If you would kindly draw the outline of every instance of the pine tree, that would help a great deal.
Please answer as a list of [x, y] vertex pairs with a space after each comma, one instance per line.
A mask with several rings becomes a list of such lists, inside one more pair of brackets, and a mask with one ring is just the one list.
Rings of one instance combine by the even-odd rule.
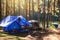
[[32, 0], [32, 10], [33, 20], [34, 18], [34, 0]]
[[60, 0], [58, 0], [58, 5], [59, 13], [58, 17], [59, 23], [60, 25]]
[[27, 18], [27, 0], [24, 0], [24, 4], [25, 8], [24, 8], [26, 12], [26, 20]]
[[20, 15], [20, 0], [18, 0], [18, 15]]
[[1, 0], [0, 1], [0, 22], [2, 18], [1, 7]]
[[38, 4], [37, 2], [38, 10], [38, 23], [40, 23], [40, 7], [39, 2], [41, 1], [37, 0]]
[[45, 20], [46, 22], [45, 17], [46, 13], [45, 12], [45, 0], [43, 0], [43, 26], [45, 30]]

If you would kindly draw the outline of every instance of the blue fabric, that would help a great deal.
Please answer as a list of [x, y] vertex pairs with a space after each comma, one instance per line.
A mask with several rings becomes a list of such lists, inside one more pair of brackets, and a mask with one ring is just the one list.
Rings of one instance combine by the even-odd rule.
[[58, 24], [54, 24], [55, 27], [58, 28]]
[[[18, 32], [25, 31], [26, 31], [26, 29], [22, 30], [20, 30], [22, 26], [28, 25], [30, 27], [33, 25], [27, 21], [23, 16], [7, 16], [6, 18], [1, 21], [0, 26], [1, 26], [5, 27], [2, 29], [7, 32], [9, 32], [15, 30], [20, 31]], [[7, 24], [5, 25], [2, 24]], [[20, 19], [20, 20], [19, 21], [19, 19]]]
[[4, 27], [10, 24], [16, 20], [17, 20], [18, 17], [16, 16], [7, 16], [7, 17], [3, 19], [0, 23], [0, 26]]
[[9, 31], [16, 30], [20, 29], [22, 27], [20, 25], [15, 22], [14, 22], [11, 24], [6, 27], [5, 26], [3, 30], [7, 32]]

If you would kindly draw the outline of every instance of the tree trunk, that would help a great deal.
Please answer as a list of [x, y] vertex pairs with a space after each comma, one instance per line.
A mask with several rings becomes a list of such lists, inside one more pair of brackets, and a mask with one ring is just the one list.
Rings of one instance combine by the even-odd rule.
[[20, 15], [20, 1], [22, 0], [18, 0], [18, 15]]
[[2, 18], [1, 7], [1, 0], [0, 1], [0, 22]]
[[8, 14], [8, 1], [6, 0], [6, 17]]
[[13, 6], [14, 6], [13, 10], [14, 12], [13, 11], [14, 15], [16, 15], [15, 10], [15, 0], [13, 0]]
[[50, 5], [49, 0], [48, 1], [48, 10], [47, 21], [47, 27], [48, 29], [49, 21], [49, 15], [50, 17], [49, 13], [49, 9]]
[[58, 5], [59, 13], [58, 17], [59, 23], [60, 25], [60, 0], [58, 0]]
[[30, 18], [30, 0], [29, 1], [29, 13], [28, 16], [29, 14], [28, 21]]
[[43, 26], [45, 30], [45, 0], [43, 0]]
[[27, 18], [27, 0], [24, 0], [25, 9], [26, 13], [26, 20]]
[[33, 20], [34, 18], [34, 0], [32, 0], [32, 10]]
[[37, 2], [38, 10], [38, 23], [40, 23], [40, 9], [39, 0], [37, 0], [38, 4]]
[[30, 0], [28, 0], [28, 4], [27, 15], [27, 20], [31, 19], [30, 18]]
[[54, 0], [54, 16], [55, 14], [55, 1], [57, 0]]

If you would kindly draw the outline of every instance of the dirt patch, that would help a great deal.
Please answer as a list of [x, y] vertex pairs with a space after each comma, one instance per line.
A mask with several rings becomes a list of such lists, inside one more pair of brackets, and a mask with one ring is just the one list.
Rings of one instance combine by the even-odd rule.
[[35, 31], [31, 34], [23, 33], [17, 35], [13, 35], [7, 34], [1, 31], [0, 32], [0, 40], [60, 40], [60, 30], [52, 29], [47, 29], [46, 32], [40, 31]]
[[41, 35], [40, 33], [40, 36], [34, 36], [28, 35], [26, 38], [26, 40], [60, 40], [60, 35], [56, 34], [43, 34]]

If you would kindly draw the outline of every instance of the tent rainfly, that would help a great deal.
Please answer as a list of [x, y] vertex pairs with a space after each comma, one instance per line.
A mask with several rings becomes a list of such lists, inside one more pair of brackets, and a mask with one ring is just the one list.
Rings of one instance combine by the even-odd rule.
[[[7, 16], [7, 17], [3, 19], [0, 23], [0, 26], [2, 26], [4, 31], [9, 32], [14, 30], [21, 31], [20, 29], [27, 26], [29, 27], [27, 28], [32, 27], [32, 24], [26, 20], [23, 16]], [[24, 31], [26, 31], [25, 29]]]

